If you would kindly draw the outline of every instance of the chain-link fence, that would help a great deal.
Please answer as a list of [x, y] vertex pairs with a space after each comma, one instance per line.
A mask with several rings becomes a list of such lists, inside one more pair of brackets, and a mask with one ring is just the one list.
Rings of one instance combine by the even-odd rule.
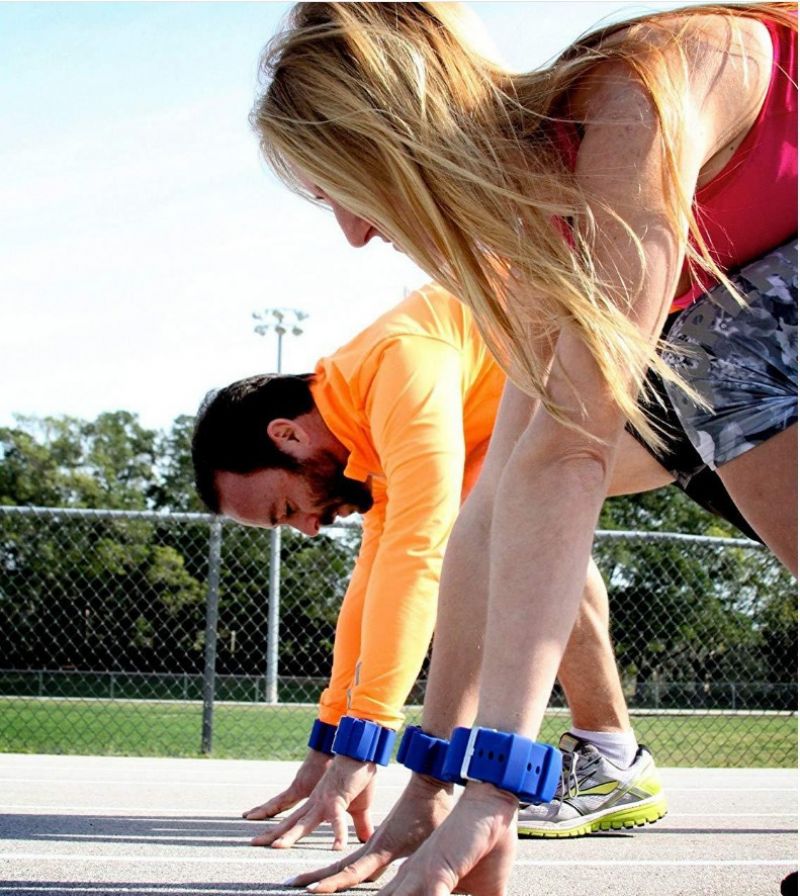
[[[329, 672], [336, 617], [360, 541], [359, 527], [332, 527], [316, 538], [244, 528], [208, 515], [0, 507], [0, 751], [22, 751], [190, 755], [200, 751], [222, 756], [301, 758], [316, 703]], [[794, 765], [797, 741], [797, 607], [795, 582], [763, 547], [744, 540], [605, 531], [596, 535], [595, 556], [610, 588], [613, 639], [637, 733], [655, 752], [661, 764]], [[553, 741], [568, 723], [557, 687], [542, 736]], [[410, 701], [418, 705], [424, 692], [424, 671]]]

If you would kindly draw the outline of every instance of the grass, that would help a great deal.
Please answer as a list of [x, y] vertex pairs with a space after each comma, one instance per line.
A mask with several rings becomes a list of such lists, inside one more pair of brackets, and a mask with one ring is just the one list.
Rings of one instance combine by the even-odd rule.
[[[200, 755], [202, 709], [200, 703], [168, 702], [0, 698], [0, 752], [191, 757]], [[797, 763], [797, 720], [796, 716], [755, 715], [662, 715], [638, 716], [633, 720], [639, 740], [651, 747], [660, 766], [757, 767], [794, 767]], [[224, 704], [215, 705], [212, 755], [216, 758], [295, 760], [305, 756], [308, 731], [317, 712], [307, 707]], [[546, 717], [540, 739], [555, 743], [568, 723], [564, 714]], [[409, 709], [408, 722], [418, 723], [419, 709]]]

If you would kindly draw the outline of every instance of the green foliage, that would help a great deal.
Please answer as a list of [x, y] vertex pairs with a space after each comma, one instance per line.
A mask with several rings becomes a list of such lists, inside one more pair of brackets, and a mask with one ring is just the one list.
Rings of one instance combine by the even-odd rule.
[[158, 475], [156, 484], [149, 493], [153, 505], [159, 509], [175, 512], [204, 512], [205, 508], [199, 498], [193, 485], [194, 477], [190, 452], [191, 436], [195, 418], [187, 414], [176, 417], [169, 432], [157, 434], [156, 442], [157, 468]]
[[671, 486], [644, 493], [610, 498], [604, 503], [598, 525], [600, 529], [653, 532], [659, 531], [715, 537], [742, 537], [737, 529], [720, 517], [710, 514], [675, 487]]
[[[0, 521], [0, 632], [4, 632], [3, 667], [186, 673], [202, 670], [210, 527], [204, 519], [174, 525], [165, 520], [106, 517], [63, 520], [48, 514], [35, 517], [5, 516]], [[749, 705], [779, 708], [792, 702], [791, 690], [774, 690], [796, 680], [797, 606], [794, 581], [761, 549], [752, 547], [713, 548], [676, 542], [643, 540], [598, 541], [596, 556], [608, 584], [612, 609], [612, 632], [633, 703], [684, 706], [719, 701], [721, 682], [764, 682], [764, 692], [749, 692]], [[0, 428], [0, 504], [141, 510], [200, 511], [194, 489], [190, 454], [191, 416], [178, 417], [167, 433], [143, 428], [134, 414], [118, 411], [87, 422], [73, 418], [18, 418], [16, 426]], [[337, 615], [358, 548], [358, 529], [339, 536], [310, 538], [288, 531], [282, 533], [280, 675], [324, 678], [328, 675]], [[223, 534], [216, 669], [222, 674], [264, 676], [269, 580], [269, 532], [226, 524]], [[660, 530], [712, 536], [738, 535], [729, 525], [699, 508], [677, 489], [664, 490], [606, 501], [599, 528], [654, 532]], [[665, 681], [693, 682], [690, 691], [664, 692]]]
[[69, 417], [39, 419], [27, 417], [17, 417], [17, 427], [0, 427], [0, 504], [120, 509], [145, 509], [153, 504], [147, 499], [156, 482], [156, 432], [141, 427], [136, 416], [124, 411], [100, 414], [95, 421], [84, 421]]
[[[16, 634], [2, 658], [6, 668], [66, 668], [166, 671], [198, 670], [203, 662], [208, 552], [208, 524], [174, 526], [138, 519], [55, 520], [45, 516], [34, 518], [6, 518], [3, 522], [5, 551], [0, 564], [0, 627]], [[134, 414], [118, 412], [102, 414], [93, 422], [68, 418], [19, 418], [16, 427], [0, 428], [0, 504], [137, 510], [202, 511], [194, 489], [190, 445], [193, 417], [180, 415], [167, 433], [142, 428]], [[342, 538], [306, 538], [294, 532], [283, 532], [280, 665], [282, 675], [327, 676], [336, 618], [358, 547], [358, 532]], [[269, 533], [230, 525], [224, 530], [218, 637], [218, 672], [241, 674], [264, 672], [269, 560]]]
[[[797, 636], [796, 583], [762, 547], [720, 547], [671, 541], [609, 541], [600, 543], [595, 555], [609, 588], [612, 634], [620, 666], [632, 689], [632, 704], [674, 706], [729, 705], [729, 694], [720, 682], [763, 682], [767, 688], [744, 690], [749, 706], [790, 708], [795, 698], [792, 690], [768, 687], [797, 681]], [[600, 521], [600, 528], [634, 530], [646, 533], [660, 530], [715, 537], [743, 537], [732, 525], [700, 508], [677, 489], [669, 488], [644, 494], [607, 500]], [[660, 687], [663, 681], [692, 682], [669, 692]]]

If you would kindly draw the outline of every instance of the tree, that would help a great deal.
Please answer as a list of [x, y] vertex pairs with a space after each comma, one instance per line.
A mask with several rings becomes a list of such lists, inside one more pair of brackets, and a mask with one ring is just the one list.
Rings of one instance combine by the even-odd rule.
[[[646, 540], [647, 533], [660, 530], [715, 537], [742, 537], [733, 526], [701, 509], [677, 489], [671, 488], [606, 501], [600, 522], [602, 528], [640, 531], [643, 540], [602, 543], [595, 553], [609, 589], [612, 632], [619, 664], [626, 679], [633, 682], [640, 703], [651, 705], [655, 688], [661, 688], [659, 699], [662, 705], [730, 705], [729, 683], [796, 681], [796, 669], [788, 659], [792, 645], [796, 646], [796, 601], [792, 579], [764, 549], [705, 545]], [[794, 703], [794, 689], [750, 692], [751, 705], [782, 709]], [[663, 693], [663, 682], [672, 682], [670, 694]]]
[[[662, 704], [714, 703], [723, 691], [720, 682], [763, 682], [748, 692], [752, 706], [793, 705], [795, 691], [781, 684], [796, 681], [797, 609], [794, 583], [761, 549], [648, 540], [646, 535], [660, 529], [700, 535], [738, 535], [729, 525], [699, 508], [675, 488], [609, 500], [601, 511], [600, 528], [642, 531], [642, 539], [599, 542], [595, 553], [609, 588], [613, 634], [622, 671], [644, 704], [664, 682], [690, 682], [661, 695]], [[47, 513], [39, 517], [0, 515], [0, 628], [4, 668], [67, 668], [153, 672], [200, 671], [203, 660], [209, 540], [208, 518], [198, 517], [175, 526], [166, 519], [95, 517], [64, 520]], [[168, 431], [147, 430], [133, 414], [118, 410], [88, 422], [69, 417], [18, 418], [16, 426], [0, 428], [0, 503], [8, 505], [183, 511], [202, 510], [194, 491], [190, 447], [193, 418], [179, 416]], [[280, 675], [325, 679], [329, 672], [335, 623], [359, 545], [358, 529], [340, 536], [309, 538], [288, 531], [282, 540]], [[264, 675], [269, 578], [269, 540], [267, 532], [228, 524], [223, 529], [217, 664], [220, 674], [259, 676]]]
[[[36, 668], [147, 669], [156, 671], [195, 669], [202, 654], [206, 568], [189, 568], [184, 557], [190, 553], [191, 536], [141, 519], [97, 518], [57, 520], [47, 515], [40, 517], [4, 517], [0, 559], [0, 627], [15, 636], [5, 638], [4, 662], [7, 667]], [[167, 436], [142, 427], [135, 415], [122, 411], [100, 414], [94, 422], [70, 418], [17, 418], [17, 426], [0, 428], [0, 504], [135, 510], [155, 509], [158, 498], [189, 490], [178, 485], [179, 471], [187, 466], [178, 449], [188, 418], [180, 418]], [[172, 446], [162, 477], [158, 451], [161, 444]], [[208, 533], [203, 531], [200, 552], [205, 564]]]
[[17, 427], [0, 427], [0, 503], [11, 505], [28, 505], [117, 509], [147, 509], [149, 496], [156, 483], [156, 432], [141, 427], [135, 414], [119, 411], [100, 414], [95, 421], [84, 421], [71, 417], [47, 418], [17, 417]]

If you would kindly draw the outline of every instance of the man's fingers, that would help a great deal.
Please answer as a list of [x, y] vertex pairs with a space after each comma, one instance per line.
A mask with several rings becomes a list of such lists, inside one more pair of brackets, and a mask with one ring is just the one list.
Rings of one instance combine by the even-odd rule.
[[274, 800], [268, 802], [247, 811], [243, 813], [242, 818], [249, 820], [265, 820], [273, 817], [283, 810], [274, 806]]
[[312, 832], [322, 823], [323, 819], [318, 816], [312, 816], [310, 815], [303, 818], [283, 832], [274, 834], [269, 845], [274, 849], [287, 849], [291, 847], [298, 841]]
[[268, 829], [250, 840], [250, 845], [257, 846], [269, 846], [272, 842], [275, 836], [274, 831], [270, 829]]
[[369, 810], [364, 810], [352, 811], [351, 809], [350, 813], [353, 823], [357, 839], [362, 843], [366, 843], [370, 839], [374, 832], [374, 827], [371, 820]]
[[289, 789], [266, 802], [243, 813], [242, 817], [248, 820], [263, 820], [271, 818], [286, 810], [290, 809], [300, 801], [300, 798], [295, 797]]
[[270, 846], [286, 832], [290, 830], [306, 814], [306, 807], [301, 807], [273, 828], [268, 829], [251, 840], [251, 845], [258, 846]]
[[344, 813], [337, 811], [330, 823], [333, 829], [334, 837], [332, 848], [335, 851], [341, 851], [347, 846], [348, 838], [348, 831], [347, 822]]

